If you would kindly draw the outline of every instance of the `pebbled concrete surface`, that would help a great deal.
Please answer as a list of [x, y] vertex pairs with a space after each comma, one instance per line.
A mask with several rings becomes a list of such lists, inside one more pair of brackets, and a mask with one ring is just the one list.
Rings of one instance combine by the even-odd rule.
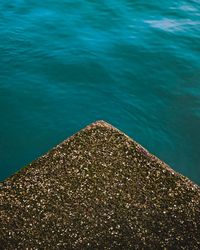
[[177, 173], [165, 164], [123, 133], [103, 121], [97, 121], [71, 137], [17, 173], [1, 183], [0, 196], [0, 249], [200, 249], [200, 188], [188, 179]]

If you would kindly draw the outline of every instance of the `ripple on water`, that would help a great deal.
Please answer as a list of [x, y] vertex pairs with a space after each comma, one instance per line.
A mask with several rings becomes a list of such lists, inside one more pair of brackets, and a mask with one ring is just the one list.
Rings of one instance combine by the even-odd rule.
[[199, 1], [160, 1], [135, 1], [126, 0], [118, 2], [111, 0], [105, 2], [89, 1], [57, 1], [53, 0], [39, 1], [8, 0], [0, 2], [0, 30], [1, 34], [0, 51], [0, 113], [1, 117], [0, 130], [0, 175], [2, 180], [73, 133], [95, 120], [103, 119], [118, 127], [168, 163], [177, 170], [200, 183], [199, 157], [200, 93], [200, 69], [199, 56], [200, 23], [199, 19], [200, 7]]

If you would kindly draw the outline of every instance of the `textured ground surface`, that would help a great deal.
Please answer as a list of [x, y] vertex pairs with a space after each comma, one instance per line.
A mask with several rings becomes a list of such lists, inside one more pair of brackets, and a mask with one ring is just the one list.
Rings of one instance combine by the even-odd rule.
[[138, 144], [122, 133], [106, 123], [99, 121], [87, 127], [65, 141], [40, 158], [33, 162], [28, 166], [6, 180], [1, 184], [0, 199], [0, 248], [5, 249], [165, 249], [200, 249], [200, 189], [188, 179], [178, 174], [158, 159], [150, 154]]

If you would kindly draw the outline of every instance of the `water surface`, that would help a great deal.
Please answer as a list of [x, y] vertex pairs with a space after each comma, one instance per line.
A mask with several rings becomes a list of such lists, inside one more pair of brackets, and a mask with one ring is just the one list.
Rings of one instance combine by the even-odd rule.
[[125, 0], [89, 1], [49, 0], [43, 1], [33, 0], [1, 0], [0, 5], [0, 178], [2, 180], [47, 151], [53, 146], [88, 124], [98, 119], [106, 120], [132, 137], [175, 169], [200, 184], [200, 48], [200, 1], [135, 1]]

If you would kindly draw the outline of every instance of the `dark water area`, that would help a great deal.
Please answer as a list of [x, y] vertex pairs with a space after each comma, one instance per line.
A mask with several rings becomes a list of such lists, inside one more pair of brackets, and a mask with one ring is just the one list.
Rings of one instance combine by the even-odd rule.
[[47, 151], [52, 147], [95, 120], [102, 119], [122, 130], [175, 169], [200, 184], [200, 1], [132, 1], [128, 0], [112, 1], [87, 1], [49, 0], [45, 1], [31, 0], [1, 0], [0, 5], [0, 179], [2, 180]]

